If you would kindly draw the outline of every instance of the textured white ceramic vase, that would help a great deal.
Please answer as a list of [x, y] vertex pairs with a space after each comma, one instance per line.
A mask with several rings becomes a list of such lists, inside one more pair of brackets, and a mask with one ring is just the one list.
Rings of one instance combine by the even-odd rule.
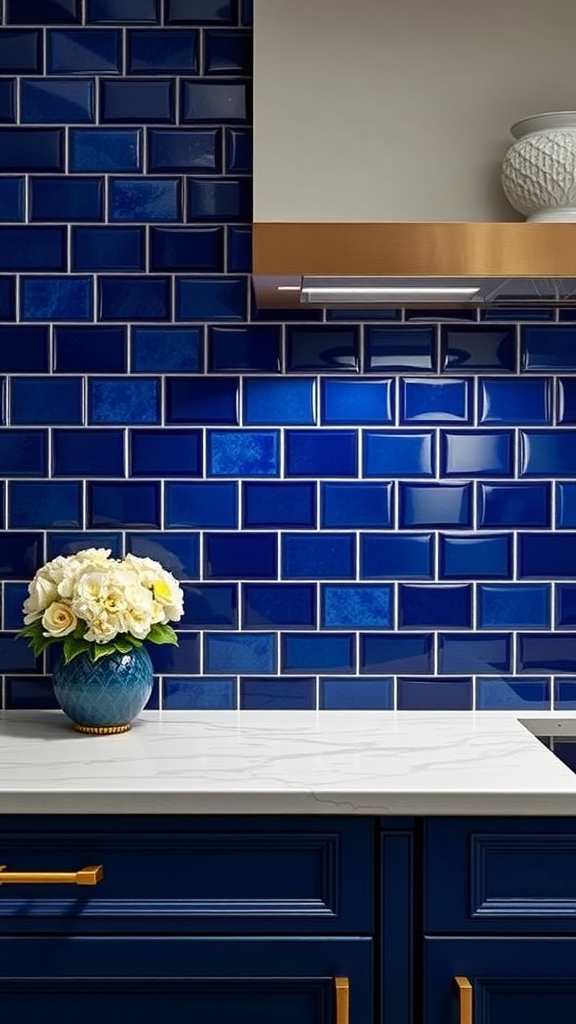
[[513, 207], [526, 216], [528, 221], [576, 221], [576, 111], [563, 111], [539, 114], [522, 120], [512, 126], [511, 133], [517, 140], [505, 154], [502, 170], [502, 185], [507, 198]]

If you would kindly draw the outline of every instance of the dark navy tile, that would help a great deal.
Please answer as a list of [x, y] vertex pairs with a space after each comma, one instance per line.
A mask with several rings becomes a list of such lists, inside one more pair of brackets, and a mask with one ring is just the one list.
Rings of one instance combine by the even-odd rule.
[[107, 430], [83, 428], [79, 430], [53, 430], [53, 476], [75, 476], [81, 478], [92, 476], [99, 477], [121, 477], [125, 476], [124, 453], [124, 431], [111, 429]]
[[179, 646], [169, 645], [149, 645], [149, 651], [155, 674], [198, 673], [200, 666], [200, 646], [198, 633], [187, 633], [179, 629], [178, 634]]
[[155, 24], [160, 22], [160, 11], [159, 0], [87, 0], [86, 19], [88, 23], [116, 23], [120, 25], [127, 23], [136, 23]]
[[204, 75], [250, 75], [252, 70], [253, 55], [252, 50], [252, 34], [244, 29], [209, 29], [204, 32]]
[[321, 432], [304, 430], [295, 431], [287, 430], [285, 434], [286, 456], [286, 474], [290, 476], [355, 477], [358, 472], [358, 437], [355, 431], [326, 430]]
[[[138, 556], [151, 558], [159, 562], [165, 569], [173, 574], [177, 580], [196, 579], [199, 573], [199, 549], [198, 538], [197, 534], [162, 531], [158, 532], [128, 534], [126, 538], [126, 550]], [[186, 617], [194, 619], [190, 614], [191, 588], [186, 588], [184, 605]]]
[[8, 710], [28, 710], [33, 709], [48, 710], [57, 709], [58, 707], [52, 684], [52, 678], [47, 676], [34, 678], [34, 677], [18, 676], [6, 679], [5, 706]]
[[558, 584], [555, 589], [556, 595], [556, 603], [555, 626], [561, 628], [576, 628], [576, 586], [572, 584]]
[[358, 482], [352, 483], [322, 482], [320, 486], [321, 504], [321, 528], [356, 528], [363, 527], [386, 528], [392, 525], [392, 483], [372, 483]]
[[[398, 321], [402, 319], [402, 309], [382, 308], [365, 308], [359, 309], [353, 307], [349, 309], [344, 308], [340, 309], [335, 308], [326, 310], [326, 322], [360, 321], [363, 323], [371, 323], [375, 321]], [[405, 310], [404, 312], [407, 317], [409, 311]]]
[[242, 520], [244, 528], [273, 527], [278, 528], [287, 527], [316, 528], [316, 487], [314, 482], [253, 482], [243, 484], [243, 515]]
[[401, 422], [406, 423], [427, 421], [437, 423], [452, 421], [468, 422], [469, 418], [469, 382], [461, 380], [441, 380], [403, 379], [401, 383], [401, 399], [402, 403]]
[[247, 83], [228, 80], [223, 82], [186, 81], [182, 82], [181, 103], [181, 120], [183, 124], [201, 122], [227, 123], [244, 122], [250, 117], [249, 103], [250, 95]]
[[478, 623], [481, 628], [505, 629], [532, 628], [551, 628], [550, 593], [550, 585], [484, 584], [478, 587]]
[[518, 533], [518, 575], [519, 579], [528, 578], [540, 578], [548, 580], [556, 578], [562, 579], [576, 576], [576, 533], [538, 533]]
[[124, 277], [116, 276], [99, 278], [99, 319], [106, 321], [127, 320], [135, 321], [162, 320], [169, 319], [171, 302], [170, 297], [170, 278], [147, 275], [139, 277]]
[[21, 278], [21, 319], [33, 321], [63, 321], [70, 320], [87, 321], [92, 319], [93, 314], [92, 291], [92, 280], [88, 277], [25, 277]]
[[152, 270], [169, 271], [220, 271], [224, 269], [224, 229], [220, 227], [190, 228], [177, 228], [153, 227], [150, 233], [151, 254], [150, 258]]
[[554, 635], [538, 633], [533, 635], [523, 634], [518, 634], [518, 673], [536, 675], [540, 673], [575, 675], [576, 671], [576, 649], [573, 636], [566, 634], [558, 634]]
[[121, 69], [121, 35], [119, 31], [109, 30], [94, 30], [84, 28], [64, 30], [50, 30], [46, 33], [47, 41], [47, 69], [49, 74], [119, 73]]
[[48, 328], [44, 326], [31, 326], [19, 325], [17, 326], [0, 326], [0, 373], [39, 372], [49, 372]]
[[393, 589], [390, 585], [350, 584], [339, 585], [331, 584], [321, 585], [321, 628], [326, 629], [387, 629], [393, 626]]
[[471, 526], [472, 504], [472, 484], [415, 484], [399, 483], [399, 500], [400, 504], [399, 521], [401, 527], [406, 528], [416, 527], [459, 526], [465, 528]]
[[398, 620], [400, 628], [472, 628], [472, 587], [463, 585], [421, 585], [401, 584], [398, 593]]
[[0, 81], [0, 123], [14, 123], [16, 119], [15, 96], [15, 80], [11, 79], [4, 79]]
[[[0, 279], [0, 320], [9, 321], [15, 320], [16, 316], [16, 278], [12, 276], [2, 276]], [[21, 318], [26, 319], [23, 315]]]
[[0, 179], [0, 222], [5, 221], [22, 221], [24, 218], [24, 189], [25, 179], [22, 177], [4, 177]]
[[[278, 372], [280, 368], [281, 327], [257, 326], [251, 324], [243, 327], [213, 327], [208, 330], [208, 370], [215, 372], [236, 370]], [[247, 381], [245, 385], [249, 386], [251, 382]]]
[[309, 534], [285, 534], [281, 536], [282, 579], [355, 579], [356, 562], [354, 536], [350, 534], [311, 533]]
[[186, 423], [193, 424], [238, 424], [238, 400], [239, 382], [237, 378], [197, 377], [193, 378], [169, 377], [166, 382], [166, 422], [176, 424]]
[[211, 674], [232, 673], [253, 673], [271, 674], [277, 672], [276, 638], [274, 634], [268, 633], [255, 634], [209, 633], [205, 635], [204, 660], [205, 671]]
[[239, 179], [213, 180], [209, 178], [189, 178], [187, 182], [188, 190], [188, 221], [219, 221], [223, 223], [234, 221], [250, 221], [252, 216], [252, 191], [250, 179]]
[[159, 477], [182, 476], [199, 476], [202, 468], [201, 445], [201, 436], [199, 431], [187, 431], [170, 429], [163, 427], [156, 430], [139, 429], [130, 431], [130, 476], [152, 476]]
[[281, 671], [285, 673], [325, 672], [352, 673], [355, 669], [355, 651], [354, 636], [350, 634], [341, 634], [321, 635], [310, 633], [302, 634], [284, 634], [281, 638]]
[[31, 476], [35, 477], [47, 475], [47, 462], [48, 430], [24, 430], [0, 428], [0, 476]]
[[567, 424], [576, 424], [576, 378], [568, 378], [559, 378], [557, 383], [558, 389], [558, 423]]
[[435, 329], [431, 327], [421, 328], [401, 326], [396, 327], [384, 326], [370, 326], [366, 332], [366, 370], [379, 372], [432, 371], [436, 369], [435, 340], [436, 336]]
[[512, 574], [511, 551], [511, 536], [504, 534], [486, 536], [440, 536], [440, 578], [448, 579], [469, 578], [469, 579], [510, 578]]
[[205, 552], [204, 559], [206, 579], [276, 579], [278, 563], [277, 537], [270, 533], [253, 534], [226, 533], [205, 534]]
[[366, 477], [385, 476], [395, 477], [418, 476], [433, 476], [435, 463], [435, 438], [433, 432], [409, 433], [365, 431], [364, 436], [364, 457], [363, 472]]
[[5, 13], [6, 24], [20, 24], [43, 25], [74, 23], [81, 23], [81, 5], [80, 0], [6, 0]]
[[478, 710], [495, 710], [499, 711], [514, 710], [550, 710], [550, 682], [545, 679], [524, 679], [512, 677], [476, 679], [476, 706]]
[[363, 425], [392, 423], [394, 414], [394, 403], [393, 382], [389, 380], [345, 380], [327, 377], [322, 381], [321, 406], [322, 424], [354, 424]]
[[24, 601], [28, 595], [28, 587], [27, 583], [9, 582], [4, 583], [4, 600], [3, 604], [4, 620], [4, 628], [7, 630], [19, 630], [22, 626], [22, 606]]
[[208, 432], [207, 441], [207, 471], [210, 476], [252, 477], [278, 476], [280, 467], [279, 431], [221, 431], [213, 430]]
[[523, 327], [521, 331], [522, 369], [528, 372], [557, 371], [576, 371], [576, 328], [571, 326], [559, 326], [555, 325], [550, 327], [536, 326]]
[[25, 529], [36, 528], [40, 529], [82, 527], [82, 501], [81, 484], [49, 481], [26, 482], [22, 481], [12, 481], [9, 488], [8, 499], [8, 524], [10, 529]]
[[408, 579], [412, 578], [429, 579], [433, 577], [433, 538], [431, 534], [390, 535], [365, 533], [360, 535], [360, 579]]
[[21, 83], [20, 117], [22, 123], [44, 123], [65, 124], [92, 123], [95, 118], [95, 107], [94, 80], [90, 79], [24, 79]]
[[196, 0], [192, 6], [188, 0], [166, 0], [166, 23], [187, 24], [229, 23], [237, 20], [237, 0]]
[[357, 329], [344, 326], [299, 326], [289, 327], [287, 331], [287, 370], [292, 371], [309, 371], [332, 370], [348, 372], [359, 369], [359, 345]]
[[157, 30], [144, 29], [127, 30], [127, 74], [163, 74], [167, 75], [186, 74], [196, 74], [199, 69], [198, 64], [199, 32], [187, 30], [169, 29], [163, 27]]
[[367, 634], [360, 636], [360, 671], [367, 674], [384, 673], [422, 673], [427, 674], [433, 672], [433, 634], [409, 634], [380, 636]]
[[252, 172], [253, 159], [253, 147], [252, 132], [248, 129], [225, 128], [225, 173], [249, 174]]
[[546, 483], [532, 484], [515, 483], [513, 484], [480, 484], [478, 495], [478, 525], [482, 527], [493, 527], [510, 526], [514, 527], [531, 526], [550, 526], [551, 518], [551, 500], [550, 485]]
[[234, 273], [251, 273], [252, 269], [252, 231], [250, 227], [230, 227], [226, 230], [228, 239], [227, 248], [228, 271]]
[[513, 472], [513, 434], [509, 431], [484, 431], [476, 430], [472, 432], [459, 432], [443, 431], [441, 438], [442, 475], [449, 477], [509, 476]]
[[41, 31], [31, 30], [16, 31], [3, 28], [0, 32], [0, 65], [4, 74], [8, 74], [12, 72], [25, 73], [42, 73], [43, 68], [42, 41]]
[[88, 398], [89, 422], [93, 424], [147, 424], [160, 422], [160, 400], [159, 381], [155, 379], [97, 378], [93, 377], [88, 380]]
[[67, 176], [60, 178], [32, 178], [30, 182], [30, 216], [32, 221], [53, 221], [57, 210], [59, 219], [67, 221], [95, 221], [103, 219], [104, 178], [74, 178]]
[[72, 229], [72, 269], [76, 271], [133, 271], [144, 270], [143, 228], [135, 227], [89, 227]]
[[54, 353], [53, 370], [58, 373], [123, 373], [126, 369], [126, 330], [122, 327], [100, 327], [86, 326], [82, 327], [58, 326], [54, 330]]
[[479, 421], [486, 423], [533, 424], [546, 424], [551, 422], [551, 381], [543, 379], [519, 379], [511, 380], [501, 379], [485, 379], [480, 381], [479, 404]]
[[16, 128], [0, 128], [0, 171], [46, 172], [63, 170], [63, 129], [26, 128], [18, 127]]
[[174, 83], [169, 79], [143, 80], [125, 80], [103, 79], [100, 83], [100, 117], [102, 123], [157, 124], [175, 123], [175, 104]]
[[246, 279], [233, 277], [200, 277], [194, 278], [184, 278], [176, 280], [176, 316], [177, 320], [208, 321], [236, 320], [245, 321], [247, 314], [247, 286]]
[[167, 482], [165, 486], [166, 507], [165, 512], [166, 527], [171, 528], [236, 528], [238, 524], [238, 491], [236, 482], [206, 482], [173, 483]]
[[316, 706], [315, 680], [310, 678], [264, 679], [245, 678], [240, 681], [240, 708], [244, 710], [314, 710]]
[[576, 528], [576, 483], [556, 483], [556, 527], [567, 529]]
[[136, 327], [132, 329], [131, 346], [131, 362], [132, 372], [143, 373], [192, 373], [202, 370], [201, 357], [201, 329], [193, 327], [182, 328], [166, 326], [156, 327]]
[[556, 312], [553, 308], [539, 307], [509, 307], [501, 308], [494, 308], [480, 309], [480, 319], [483, 321], [532, 321], [554, 321]]
[[475, 308], [445, 308], [439, 307], [425, 308], [418, 306], [403, 309], [404, 320], [415, 323], [435, 323], [446, 321], [455, 321], [465, 323], [476, 322], [477, 318], [477, 312]]
[[14, 377], [11, 381], [10, 396], [11, 424], [16, 425], [26, 425], [81, 424], [83, 419], [82, 378], [66, 377]]
[[253, 25], [253, 0], [240, 0], [241, 22], [244, 25]]
[[237, 708], [236, 687], [236, 680], [215, 678], [205, 679], [195, 679], [174, 677], [165, 679], [163, 685], [163, 701], [162, 705], [164, 710], [232, 710]]
[[389, 678], [326, 678], [320, 680], [319, 699], [319, 709], [324, 710], [392, 710], [394, 706], [394, 697], [393, 680]]
[[265, 628], [299, 628], [316, 626], [316, 585], [273, 583], [275, 584], [247, 584], [243, 586], [243, 620], [242, 625], [244, 629]]
[[95, 129], [71, 129], [69, 133], [69, 155], [70, 171], [75, 172], [131, 172], [139, 170], [141, 165], [141, 129], [109, 129], [97, 128]]
[[237, 584], [197, 584], [185, 586], [184, 604], [186, 620], [193, 624], [195, 628], [228, 627], [237, 628], [238, 605]]
[[23, 638], [15, 638], [13, 634], [0, 633], [0, 670], [2, 673], [17, 672], [27, 672], [34, 671], [37, 664], [31, 649], [27, 645], [27, 641]]
[[188, 174], [196, 172], [207, 173], [221, 173], [221, 157], [222, 141], [219, 129], [196, 129], [186, 130], [181, 128], [176, 130], [164, 129], [150, 129], [148, 133], [148, 170], [154, 172], [161, 171], [175, 171]]
[[563, 679], [554, 682], [554, 710], [571, 710], [576, 708], [576, 679]]
[[122, 533], [111, 533], [83, 531], [76, 531], [69, 533], [60, 531], [47, 534], [47, 557], [51, 560], [61, 555], [66, 556], [76, 553], [88, 547], [100, 547], [110, 549], [113, 558], [121, 558], [123, 554], [122, 539]]
[[36, 270], [40, 271], [59, 270], [66, 271], [66, 240], [65, 227], [33, 227], [20, 225], [12, 227], [0, 227], [0, 270]]
[[542, 430], [540, 431], [520, 431], [520, 472], [522, 476], [554, 476], [568, 477], [576, 475], [576, 431], [566, 430]]
[[120, 482], [116, 481], [112, 483], [102, 482], [93, 482], [88, 484], [88, 526], [99, 528], [160, 528], [160, 485], [154, 482], [146, 483]]
[[445, 679], [437, 677], [429, 679], [398, 679], [398, 687], [397, 706], [399, 710], [430, 710], [445, 711], [450, 710], [467, 711], [472, 709], [472, 682], [470, 678], [457, 678]]
[[509, 634], [492, 633], [467, 635], [446, 633], [439, 636], [439, 672], [449, 674], [508, 672], [512, 670], [511, 657], [512, 638]]
[[[43, 541], [43, 535], [39, 532], [9, 532], [3, 531], [0, 535], [0, 579], [31, 579], [44, 560]], [[32, 657], [32, 666], [35, 661]]]
[[243, 398], [244, 405], [243, 422], [247, 425], [310, 425], [316, 423], [316, 381], [311, 378], [249, 378], [244, 381]]
[[116, 178], [110, 182], [110, 217], [112, 221], [143, 221], [150, 222], [179, 220], [180, 216], [181, 191], [179, 178], [156, 178], [144, 180], [133, 178]]
[[451, 324], [441, 327], [441, 368], [447, 370], [471, 371], [488, 370], [495, 372], [514, 372], [516, 365], [515, 327], [479, 326], [467, 326]]

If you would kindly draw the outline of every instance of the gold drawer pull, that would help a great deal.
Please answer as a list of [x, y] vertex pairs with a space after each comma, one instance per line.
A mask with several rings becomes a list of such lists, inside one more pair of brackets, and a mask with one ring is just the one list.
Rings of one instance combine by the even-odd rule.
[[336, 1024], [349, 1024], [350, 1013], [349, 1012], [349, 991], [350, 987], [348, 977], [335, 977], [336, 1001]]
[[473, 1020], [473, 989], [469, 980], [465, 977], [459, 976], [454, 979], [456, 985], [459, 993], [459, 1024], [472, 1024]]
[[11, 872], [5, 871], [6, 865], [0, 865], [0, 885], [7, 884], [62, 884], [95, 885], [103, 879], [103, 865], [93, 865], [85, 867], [75, 872]]

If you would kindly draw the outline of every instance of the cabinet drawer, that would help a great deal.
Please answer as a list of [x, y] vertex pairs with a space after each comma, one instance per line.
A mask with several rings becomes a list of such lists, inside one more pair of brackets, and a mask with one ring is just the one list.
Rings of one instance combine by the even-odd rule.
[[428, 819], [425, 825], [425, 927], [428, 932], [513, 932], [532, 933], [559, 932], [576, 933], [576, 822], [569, 818], [554, 819], [522, 818], [486, 818], [454, 819]]
[[0, 884], [0, 932], [37, 931], [113, 932], [296, 933], [368, 933], [372, 928], [373, 825], [370, 819], [263, 817], [175, 817], [50, 816], [39, 818], [16, 817], [0, 819], [0, 861], [9, 872], [75, 872], [88, 865], [103, 865], [103, 879], [95, 885], [53, 884]]

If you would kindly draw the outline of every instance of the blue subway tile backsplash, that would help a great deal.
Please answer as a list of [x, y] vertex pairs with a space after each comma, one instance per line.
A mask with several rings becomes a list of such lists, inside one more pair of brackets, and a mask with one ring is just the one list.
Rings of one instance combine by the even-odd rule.
[[183, 582], [186, 612], [178, 628], [180, 646], [150, 649], [158, 679], [150, 706], [167, 709], [317, 709], [550, 710], [576, 707], [576, 334], [573, 310], [295, 310], [258, 310], [251, 285], [252, 153], [251, 107], [252, 1], [241, 0], [2, 0], [0, 18], [0, 708], [52, 708], [51, 657], [35, 660], [24, 642], [14, 643], [28, 581], [44, 560], [96, 545], [158, 559]]

